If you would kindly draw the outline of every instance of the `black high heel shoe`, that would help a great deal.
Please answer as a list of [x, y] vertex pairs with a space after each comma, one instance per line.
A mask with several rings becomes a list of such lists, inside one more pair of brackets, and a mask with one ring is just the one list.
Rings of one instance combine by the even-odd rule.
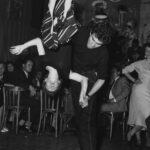
[[128, 145], [131, 146], [133, 145], [134, 141], [133, 135], [130, 133], [130, 130], [127, 134], [126, 138], [127, 140]]

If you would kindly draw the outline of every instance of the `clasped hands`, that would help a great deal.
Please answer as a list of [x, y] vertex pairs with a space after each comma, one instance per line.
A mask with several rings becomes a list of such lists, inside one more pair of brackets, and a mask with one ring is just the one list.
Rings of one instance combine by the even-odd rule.
[[86, 94], [81, 94], [80, 96], [79, 103], [82, 108], [84, 108], [88, 106], [88, 104], [89, 96], [85, 95]]

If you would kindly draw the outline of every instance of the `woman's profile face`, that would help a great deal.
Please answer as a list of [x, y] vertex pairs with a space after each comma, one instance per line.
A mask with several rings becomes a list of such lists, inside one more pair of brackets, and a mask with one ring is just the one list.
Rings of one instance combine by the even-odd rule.
[[150, 47], [146, 47], [145, 50], [145, 58], [150, 59]]

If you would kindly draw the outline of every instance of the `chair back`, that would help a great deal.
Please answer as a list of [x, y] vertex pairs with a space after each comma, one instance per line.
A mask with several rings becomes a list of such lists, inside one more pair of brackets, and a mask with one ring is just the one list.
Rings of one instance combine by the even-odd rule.
[[40, 116], [38, 128], [37, 135], [39, 135], [40, 130], [42, 122], [43, 119], [43, 131], [44, 131], [46, 123], [46, 119], [48, 115], [49, 113], [50, 115], [50, 125], [53, 126], [54, 126], [55, 130], [55, 137], [58, 137], [58, 120], [59, 112], [60, 96], [60, 90], [59, 90], [55, 93], [50, 93], [43, 89], [41, 89], [40, 92]]
[[47, 91], [43, 90], [41, 90], [40, 93], [40, 101], [41, 105], [40, 103], [40, 109], [41, 111], [50, 112], [56, 112], [58, 110], [59, 104], [59, 93], [51, 94], [47, 93]]
[[[9, 111], [10, 110], [15, 112], [16, 121], [15, 125], [16, 123], [16, 135], [18, 132], [18, 128], [19, 116], [21, 109], [27, 109], [28, 111], [28, 108], [22, 107], [20, 105], [20, 93], [25, 90], [23, 90], [23, 89], [19, 87], [16, 89], [15, 87], [5, 86], [3, 88], [4, 104], [4, 125], [6, 125], [7, 119], [7, 118]], [[13, 122], [13, 127], [14, 125], [14, 123], [15, 119]]]
[[15, 109], [19, 108], [20, 104], [20, 94], [22, 90], [23, 92], [23, 89], [22, 88], [18, 88], [18, 90], [14, 90], [16, 89], [14, 87], [10, 87], [4, 86], [3, 90], [4, 100], [4, 105], [5, 109]]

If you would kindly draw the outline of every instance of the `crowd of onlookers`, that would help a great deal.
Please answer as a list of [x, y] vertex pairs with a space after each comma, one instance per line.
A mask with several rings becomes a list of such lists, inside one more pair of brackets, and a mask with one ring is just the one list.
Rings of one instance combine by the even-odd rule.
[[[28, 59], [23, 59], [19, 68], [15, 66], [15, 63], [10, 61], [5, 63], [6, 62], [1, 61], [0, 64], [0, 116], [2, 115], [3, 107], [3, 92], [2, 87], [5, 85], [9, 86], [13, 86], [17, 89], [19, 87], [20, 87], [25, 91], [21, 92], [20, 102], [20, 105], [30, 107], [31, 111], [31, 113], [30, 111], [31, 116], [32, 127], [34, 127], [34, 124], [37, 128], [40, 110], [39, 91], [39, 90], [42, 86], [44, 78], [44, 75], [45, 77], [47, 73], [39, 69], [40, 70], [34, 70], [34, 64], [33, 60], [26, 58]], [[19, 126], [26, 127], [29, 123], [25, 121], [27, 121], [27, 117], [26, 113], [22, 112], [21, 111], [19, 122]], [[0, 132], [5, 132], [6, 128], [0, 130], [2, 131]], [[10, 118], [12, 118], [11, 116], [10, 114]]]

